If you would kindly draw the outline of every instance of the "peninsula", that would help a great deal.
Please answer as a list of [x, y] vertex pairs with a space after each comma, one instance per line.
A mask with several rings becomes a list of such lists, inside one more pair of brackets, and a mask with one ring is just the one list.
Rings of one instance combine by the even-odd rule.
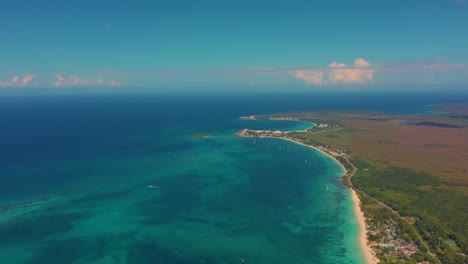
[[361, 247], [368, 263], [466, 263], [468, 259], [468, 226], [466, 222], [468, 214], [468, 169], [466, 162], [468, 158], [468, 119], [459, 117], [468, 116], [468, 106], [439, 106], [443, 110], [447, 110], [446, 114], [420, 116], [416, 115], [392, 115], [368, 112], [308, 112], [250, 116], [244, 120], [268, 119], [273, 120], [298, 120], [316, 123], [314, 127], [305, 131], [276, 131], [243, 129], [235, 134], [240, 137], [265, 137], [289, 140], [315, 149], [337, 160], [345, 169], [344, 184], [351, 189], [356, 215], [361, 227]]

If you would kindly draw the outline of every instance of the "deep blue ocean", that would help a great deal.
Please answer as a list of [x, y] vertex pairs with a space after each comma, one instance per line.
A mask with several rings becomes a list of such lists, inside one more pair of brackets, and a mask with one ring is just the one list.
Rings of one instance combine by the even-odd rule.
[[[311, 124], [292, 121], [241, 121], [238, 116], [277, 112], [327, 110], [368, 110], [402, 114], [423, 114], [437, 111], [434, 104], [464, 101], [460, 96], [447, 94], [429, 95], [378, 93], [373, 94], [357, 93], [251, 94], [209, 94], [29, 95], [0, 95], [0, 263], [287, 263], [363, 263], [357, 240], [358, 233], [349, 192], [341, 183], [342, 169], [336, 162], [313, 150], [293, 143], [270, 139], [237, 138], [232, 135], [242, 128], [293, 130], [306, 128]], [[193, 138], [196, 133], [208, 134], [208, 138]]]

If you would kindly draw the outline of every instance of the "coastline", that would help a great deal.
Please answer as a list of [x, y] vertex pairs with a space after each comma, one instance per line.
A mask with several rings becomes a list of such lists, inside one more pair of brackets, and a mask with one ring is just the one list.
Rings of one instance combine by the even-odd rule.
[[367, 235], [367, 225], [365, 221], [365, 217], [361, 209], [360, 204], [360, 200], [356, 192], [353, 188], [350, 188], [351, 192], [351, 198], [353, 202], [354, 206], [354, 211], [356, 216], [360, 231], [359, 232], [359, 241], [361, 250], [367, 264], [374, 264], [378, 263], [378, 260], [368, 243]]
[[[369, 264], [375, 264], [379, 262], [373, 251], [370, 247], [369, 242], [367, 238], [367, 226], [364, 215], [360, 207], [360, 200], [356, 192], [353, 188], [349, 188], [351, 192], [351, 199], [353, 203], [353, 207], [357, 222], [359, 226], [359, 244], [366, 263]], [[296, 143], [316, 150], [329, 157], [333, 159], [342, 167], [345, 172], [347, 171], [343, 164], [334, 157], [328, 153], [318, 148], [295, 140], [290, 138], [278, 137], [269, 137], [274, 138], [281, 139]]]

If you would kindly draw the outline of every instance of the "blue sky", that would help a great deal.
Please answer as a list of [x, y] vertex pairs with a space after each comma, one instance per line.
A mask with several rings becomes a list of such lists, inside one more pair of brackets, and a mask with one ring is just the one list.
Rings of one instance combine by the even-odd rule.
[[167, 87], [207, 87], [234, 86], [242, 88], [280, 86], [299, 86], [314, 89], [406, 84], [447, 85], [468, 85], [468, 3], [462, 0], [394, 1], [361, 0], [349, 1], [157, 1], [135, 1], [124, 3], [112, 1], [31, 1], [15, 0], [2, 3], [0, 11], [0, 30], [2, 37], [0, 44], [0, 88], [36, 87], [115, 86], [163, 89]]

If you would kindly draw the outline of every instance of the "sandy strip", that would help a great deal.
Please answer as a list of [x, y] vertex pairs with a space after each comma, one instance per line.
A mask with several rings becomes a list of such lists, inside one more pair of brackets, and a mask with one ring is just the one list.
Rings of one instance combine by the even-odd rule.
[[[367, 234], [367, 227], [364, 215], [360, 207], [360, 202], [359, 198], [354, 189], [351, 189], [351, 196], [354, 206], [354, 210], [359, 227], [360, 231], [359, 232], [359, 242], [361, 250], [367, 264], [375, 264], [379, 262], [373, 251], [370, 247], [368, 243]], [[324, 154], [333, 159], [346, 171], [345, 167], [334, 157], [322, 150], [313, 146], [305, 144], [301, 142], [288, 138], [276, 137], [272, 137], [275, 138], [282, 139], [296, 143], [316, 150]]]
[[366, 263], [369, 264], [374, 264], [379, 262], [375, 255], [375, 254], [368, 244], [367, 233], [367, 226], [366, 224], [364, 215], [360, 207], [360, 202], [359, 198], [354, 189], [351, 189], [351, 194], [352, 200], [354, 204], [354, 209], [357, 220], [358, 221], [360, 230], [359, 235], [359, 241], [361, 250], [365, 258]]

